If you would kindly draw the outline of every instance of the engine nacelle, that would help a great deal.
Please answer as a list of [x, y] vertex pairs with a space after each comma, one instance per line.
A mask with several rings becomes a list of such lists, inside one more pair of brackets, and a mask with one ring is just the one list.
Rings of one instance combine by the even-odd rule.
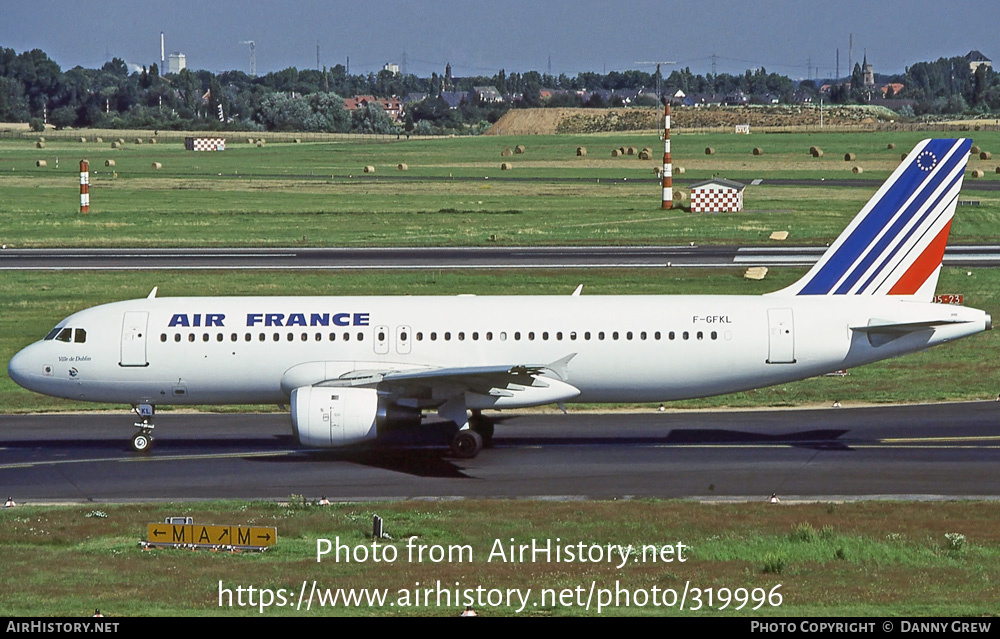
[[339, 447], [375, 439], [382, 429], [401, 426], [419, 425], [421, 418], [420, 409], [410, 409], [387, 404], [374, 389], [365, 388], [305, 386], [292, 390], [291, 395], [291, 415], [294, 435], [300, 444], [312, 447]]

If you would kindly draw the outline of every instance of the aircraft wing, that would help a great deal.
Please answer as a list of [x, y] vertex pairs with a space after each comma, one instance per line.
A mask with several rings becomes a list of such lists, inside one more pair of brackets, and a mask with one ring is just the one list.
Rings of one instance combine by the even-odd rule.
[[896, 322], [884, 320], [872, 319], [868, 325], [858, 326], [852, 326], [850, 330], [869, 333], [899, 334], [908, 333], [944, 326], [965, 323], [969, 322], [966, 320], [933, 320], [914, 322]]

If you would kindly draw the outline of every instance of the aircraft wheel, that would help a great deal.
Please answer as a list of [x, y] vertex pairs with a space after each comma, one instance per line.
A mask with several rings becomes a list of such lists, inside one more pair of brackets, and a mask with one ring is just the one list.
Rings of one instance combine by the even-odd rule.
[[134, 451], [140, 453], [148, 453], [153, 445], [153, 438], [149, 433], [139, 432], [134, 435], [132, 439], [132, 446]]
[[494, 424], [490, 421], [482, 418], [477, 420], [470, 420], [470, 429], [476, 433], [481, 437], [484, 447], [488, 448], [492, 447], [494, 432]]
[[476, 457], [482, 448], [483, 444], [483, 439], [478, 433], [472, 430], [462, 430], [457, 433], [452, 441], [451, 448], [452, 453], [455, 457], [463, 459], [470, 459]]

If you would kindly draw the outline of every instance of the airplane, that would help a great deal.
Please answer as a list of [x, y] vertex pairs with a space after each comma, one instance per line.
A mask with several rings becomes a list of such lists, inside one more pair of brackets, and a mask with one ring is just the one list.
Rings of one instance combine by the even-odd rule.
[[932, 303], [971, 145], [969, 139], [930, 139], [919, 142], [806, 275], [788, 287], [765, 295], [664, 295], [586, 296], [579, 293], [557, 296], [159, 297], [155, 288], [147, 298], [99, 305], [68, 316], [41, 340], [24, 348], [9, 361], [8, 374], [19, 385], [42, 394], [78, 400], [130, 404], [139, 418], [131, 447], [140, 453], [151, 450], [155, 406], [267, 403], [290, 405], [292, 430], [301, 446], [327, 448], [370, 442], [394, 429], [419, 427], [426, 410], [458, 425], [450, 450], [456, 458], [472, 458], [493, 440], [493, 424], [482, 411], [574, 402], [659, 402], [729, 393], [799, 380], [906, 354], [991, 329], [991, 315], [973, 308]]

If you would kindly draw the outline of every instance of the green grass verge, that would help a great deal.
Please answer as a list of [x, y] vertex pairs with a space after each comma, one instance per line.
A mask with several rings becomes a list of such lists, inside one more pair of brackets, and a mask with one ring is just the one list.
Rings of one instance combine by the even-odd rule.
[[[52, 507], [22, 507], [0, 511], [0, 542], [6, 557], [0, 576], [0, 603], [8, 616], [81, 616], [98, 607], [109, 616], [195, 615], [261, 616], [260, 607], [219, 607], [219, 584], [238, 600], [237, 588], [284, 589], [294, 605], [304, 582], [322, 589], [385, 589], [389, 598], [384, 605], [313, 607], [308, 613], [293, 606], [264, 608], [263, 615], [313, 616], [324, 615], [457, 615], [463, 604], [415, 601], [417, 588], [471, 589], [532, 590], [524, 611], [505, 604], [477, 606], [481, 615], [595, 616], [600, 589], [650, 593], [672, 588], [680, 596], [686, 586], [702, 589], [700, 611], [689, 589], [686, 608], [610, 603], [601, 614], [627, 615], [768, 616], [993, 616], [1000, 612], [1000, 532], [995, 525], [1000, 506], [992, 502], [905, 503], [881, 502], [771, 506], [765, 503], [714, 505], [666, 501], [570, 502], [500, 501], [348, 503], [317, 508], [292, 495], [288, 504], [260, 502]], [[196, 524], [276, 526], [278, 544], [265, 554], [139, 549], [147, 525], [177, 515], [192, 516]], [[639, 551], [628, 562], [547, 561], [514, 560], [509, 551], [512, 537], [515, 545], [558, 540], [559, 546], [632, 545]], [[326, 557], [317, 563], [317, 539], [371, 549], [370, 525], [374, 513], [383, 517], [397, 558], [394, 562]], [[641, 548], [683, 545], [684, 562], [642, 559]], [[434, 546], [443, 551], [464, 546], [462, 561], [429, 561]], [[541, 603], [542, 589], [568, 594], [562, 603]], [[724, 594], [743, 587], [752, 599], [738, 611], [738, 601]], [[413, 536], [413, 548], [424, 547], [424, 561], [410, 560], [406, 541]], [[589, 611], [584, 607], [592, 582], [596, 591]], [[780, 606], [770, 606], [764, 594], [780, 595]], [[411, 605], [394, 605], [406, 592]]]
[[[232, 139], [223, 153], [187, 153], [179, 141], [109, 148], [109, 144], [56, 139], [37, 150], [31, 140], [0, 140], [0, 242], [17, 247], [64, 246], [365, 246], [613, 244], [764, 243], [772, 230], [789, 230], [792, 243], [831, 242], [876, 189], [872, 188], [770, 186], [767, 178], [884, 179], [924, 132], [860, 132], [825, 134], [678, 134], [672, 137], [672, 152], [679, 190], [689, 181], [716, 175], [746, 181], [763, 178], [763, 185], [748, 187], [743, 214], [703, 215], [660, 210], [660, 188], [653, 173], [661, 145], [654, 134], [532, 136], [527, 138], [477, 137], [402, 140], [348, 139], [321, 142], [271, 144], [258, 148]], [[1000, 196], [990, 191], [964, 195], [981, 205], [962, 209], [952, 229], [952, 242], [993, 241], [1000, 216]], [[78, 159], [91, 160], [91, 214], [78, 214]], [[611, 158], [611, 150], [620, 146], [651, 147], [654, 159]], [[975, 132], [976, 142], [986, 149], [1000, 149], [1000, 134]], [[996, 161], [972, 160], [969, 166], [987, 171], [983, 180], [997, 180]], [[527, 152], [502, 159], [501, 150], [525, 143]], [[824, 158], [812, 158], [807, 151], [812, 144], [824, 148]], [[588, 147], [587, 157], [576, 157], [578, 145]], [[511, 161], [514, 169], [501, 171], [501, 160]], [[846, 152], [856, 153], [857, 161], [844, 162]], [[850, 172], [855, 164], [865, 169], [860, 176]], [[765, 149], [761, 157], [750, 154], [753, 147]], [[364, 174], [364, 166], [375, 166], [375, 174]], [[710, 157], [703, 152], [709, 145], [717, 151]], [[35, 167], [36, 160], [46, 160], [47, 167]]]

